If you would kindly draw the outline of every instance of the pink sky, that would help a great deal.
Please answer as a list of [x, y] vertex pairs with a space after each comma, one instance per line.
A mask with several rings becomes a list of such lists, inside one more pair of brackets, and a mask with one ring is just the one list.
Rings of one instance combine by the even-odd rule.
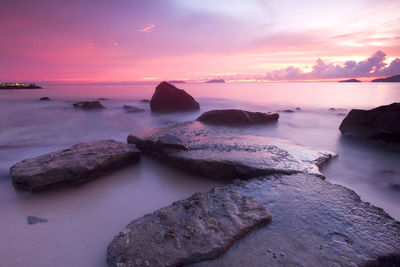
[[223, 78], [229, 80], [257, 80], [280, 81], [355, 78], [368, 79], [400, 73], [400, 46], [400, 0], [357, 0], [347, 1], [243, 0], [105, 0], [90, 1], [48, 0], [41, 1], [19, 0], [3, 0], [1, 5], [0, 28], [0, 81], [119, 81], [176, 80], [202, 80], [214, 78]]

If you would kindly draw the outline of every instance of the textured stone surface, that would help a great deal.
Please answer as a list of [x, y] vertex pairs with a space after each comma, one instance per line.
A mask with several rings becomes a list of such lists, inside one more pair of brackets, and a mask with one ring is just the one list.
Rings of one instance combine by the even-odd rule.
[[100, 101], [84, 101], [86, 102], [81, 102], [75, 103], [72, 105], [76, 108], [80, 108], [86, 110], [100, 109], [105, 108], [101, 103]]
[[[286, 140], [262, 136], [244, 134], [239, 131], [234, 131], [230, 128], [208, 126], [198, 122], [189, 122], [170, 127], [153, 129], [135, 133], [128, 137], [128, 143], [136, 144], [137, 148], [161, 159], [176, 167], [219, 180], [247, 179], [256, 176], [277, 173], [283, 173], [288, 174], [302, 172], [315, 174], [322, 176], [319, 170], [320, 166], [332, 157], [335, 153], [303, 146]], [[185, 149], [169, 146], [163, 146], [157, 145], [164, 135], [175, 136], [171, 138], [184, 145]]]
[[183, 90], [177, 88], [173, 85], [166, 82], [161, 82], [156, 88], [155, 92], [152, 97], [150, 103], [151, 111], [162, 112], [187, 111], [192, 110], [196, 110], [200, 109], [200, 105], [193, 97]]
[[379, 107], [369, 110], [364, 110], [352, 109], [342, 122], [339, 128], [343, 135], [352, 135], [369, 138], [400, 141], [400, 103], [392, 103], [394, 104]]
[[234, 242], [257, 226], [268, 224], [271, 220], [271, 216], [267, 209], [249, 198], [227, 188], [218, 188], [206, 193], [198, 193], [187, 199], [175, 202], [167, 207], [133, 221], [112, 241], [107, 250], [107, 260], [110, 265], [115, 266], [179, 266], [217, 257], [224, 253]]
[[10, 174], [14, 185], [17, 189], [34, 191], [47, 189], [48, 187], [60, 184], [76, 184], [83, 183], [122, 166], [136, 162], [140, 160], [140, 152], [132, 145], [126, 144], [112, 140], [102, 140], [94, 142], [78, 144], [68, 149], [50, 153], [34, 158], [27, 159], [17, 163], [10, 168]]
[[232, 109], [228, 109], [226, 110], [212, 110], [204, 113], [196, 120], [204, 123], [214, 125], [228, 125], [226, 126], [233, 125], [231, 126], [240, 125], [247, 125], [268, 123], [275, 122], [279, 119], [279, 113], [273, 113], [251, 112], [242, 110]]
[[341, 186], [332, 184], [313, 175], [301, 174], [292, 175], [274, 175], [260, 179], [254, 179], [250, 181], [244, 181], [228, 186], [229, 190], [235, 191], [245, 196], [249, 196], [269, 210], [273, 217], [272, 222], [265, 227], [257, 228], [237, 242], [223, 255], [215, 260], [207, 261], [193, 265], [198, 267], [213, 266], [362, 266], [368, 263], [368, 266], [398, 266], [378, 264], [384, 262], [399, 262], [400, 248], [400, 223], [395, 221], [381, 209], [362, 201], [359, 196], [352, 191]]

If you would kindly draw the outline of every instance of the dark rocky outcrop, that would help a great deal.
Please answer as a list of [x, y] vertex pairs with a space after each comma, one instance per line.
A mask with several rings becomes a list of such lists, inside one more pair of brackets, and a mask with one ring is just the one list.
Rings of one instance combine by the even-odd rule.
[[150, 102], [150, 106], [152, 111], [161, 112], [170, 112], [185, 111], [196, 110], [200, 109], [200, 105], [193, 97], [183, 90], [177, 88], [173, 85], [166, 82], [161, 82], [156, 88], [155, 92], [152, 97]]
[[[264, 227], [257, 228], [237, 242], [222, 256], [211, 261], [207, 261], [192, 265], [199, 267], [208, 266], [322, 266], [361, 266], [373, 262], [398, 262], [400, 251], [400, 224], [382, 210], [362, 201], [359, 196], [352, 191], [339, 185], [335, 185], [312, 175], [302, 174], [292, 175], [273, 175], [228, 186], [229, 190], [233, 190], [244, 196], [252, 197], [256, 202], [266, 207], [272, 215], [272, 222]], [[366, 266], [397, 266], [397, 265], [368, 265]]]
[[123, 105], [123, 109], [127, 111], [126, 112], [131, 113], [142, 112], [146, 110], [133, 106], [127, 105]]
[[86, 110], [101, 109], [105, 108], [101, 103], [100, 101], [85, 101], [83, 102], [78, 102], [73, 104], [74, 107], [76, 108], [80, 108]]
[[346, 83], [348, 82], [352, 83], [357, 82], [355, 83], [359, 83], [362, 81], [355, 79], [350, 79], [346, 80], [342, 80], [338, 82], [342, 83]]
[[245, 235], [257, 226], [268, 224], [271, 220], [271, 215], [266, 208], [251, 199], [227, 188], [218, 188], [206, 193], [198, 193], [184, 200], [178, 201], [167, 207], [133, 221], [112, 241], [107, 250], [107, 262], [112, 266], [179, 266], [215, 258], [222, 254], [236, 241]]
[[391, 76], [386, 78], [381, 78], [372, 80], [371, 82], [400, 82], [400, 75], [393, 75], [395, 76]]
[[126, 165], [139, 161], [140, 157], [139, 151], [132, 145], [126, 144], [112, 140], [102, 140], [94, 142], [78, 144], [68, 149], [50, 153], [34, 158], [27, 159], [17, 163], [10, 168], [10, 174], [12, 178], [13, 185], [18, 189], [23, 190], [39, 191], [47, 189], [57, 185], [80, 184], [91, 180], [111, 171]]
[[43, 223], [48, 222], [48, 220], [43, 218], [41, 218], [34, 216], [27, 216], [27, 222], [30, 226], [31, 225], [39, 223]]
[[351, 135], [369, 138], [386, 140], [391, 141], [400, 141], [400, 103], [392, 103], [394, 104], [379, 107], [371, 110], [363, 110], [355, 109], [351, 110], [342, 122], [339, 128], [343, 135]]
[[[318, 169], [322, 164], [335, 155], [335, 153], [311, 148], [299, 145], [286, 140], [262, 136], [244, 134], [232, 128], [208, 126], [198, 122], [189, 122], [169, 127], [153, 129], [132, 134], [128, 138], [128, 143], [134, 144], [142, 151], [159, 158], [175, 167], [186, 170], [218, 180], [248, 179], [255, 176], [276, 173], [290, 173], [305, 172], [323, 176]], [[174, 145], [160, 145], [160, 143], [169, 143]]]
[[51, 99], [48, 97], [42, 97], [38, 100], [43, 101], [48, 101]]
[[232, 109], [227, 110], [212, 110], [204, 113], [196, 120], [204, 123], [214, 125], [225, 125], [229, 126], [229, 125], [233, 126], [248, 125], [268, 123], [272, 122], [276, 122], [279, 118], [279, 113], [273, 113], [251, 112], [242, 110]]
[[213, 80], [209, 80], [204, 83], [225, 83], [225, 80], [221, 79], [211, 79]]

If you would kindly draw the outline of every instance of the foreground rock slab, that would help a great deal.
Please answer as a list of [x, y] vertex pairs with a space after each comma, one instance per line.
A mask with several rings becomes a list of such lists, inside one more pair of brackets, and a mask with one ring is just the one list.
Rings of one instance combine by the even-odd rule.
[[[399, 266], [393, 263], [399, 262], [400, 252], [400, 223], [393, 219], [381, 209], [362, 201], [359, 196], [352, 191], [341, 186], [332, 184], [312, 175], [302, 174], [292, 175], [274, 175], [249, 181], [243, 181], [233, 185], [229, 185], [226, 190], [234, 191], [242, 195], [251, 197], [258, 203], [265, 206], [271, 213], [273, 217], [272, 222], [265, 227], [257, 228], [237, 242], [222, 256], [214, 260], [207, 261], [192, 265], [197, 267], [214, 266], [360, 266], [367, 264], [371, 266]], [[380, 259], [386, 259], [386, 263], [390, 262], [393, 264], [379, 265]]]
[[261, 124], [275, 122], [279, 119], [279, 113], [271, 113], [253, 112], [241, 110], [233, 109], [228, 109], [226, 110], [212, 110], [204, 113], [196, 120], [204, 123], [214, 125], [229, 125], [233, 126], [242, 125], [248, 125]]
[[268, 224], [271, 220], [271, 215], [267, 209], [250, 198], [242, 195], [228, 188], [218, 188], [206, 193], [198, 193], [187, 199], [175, 202], [167, 207], [133, 221], [112, 241], [107, 250], [107, 262], [113, 266], [179, 266], [215, 258], [224, 253], [232, 244], [257, 226]]
[[128, 143], [134, 144], [142, 151], [150, 154], [176, 167], [219, 180], [247, 179], [257, 176], [278, 173], [288, 174], [302, 172], [323, 176], [318, 167], [337, 154], [329, 151], [320, 150], [300, 145], [286, 140], [264, 136], [248, 135], [228, 127], [217, 127], [204, 125], [200, 122], [189, 122], [165, 128], [158, 128], [132, 134], [128, 138]]
[[369, 110], [352, 109], [342, 122], [339, 129], [345, 135], [353, 135], [367, 138], [380, 139], [391, 141], [400, 141], [400, 103], [392, 103], [394, 104], [379, 107]]
[[185, 111], [196, 110], [200, 109], [199, 103], [190, 95], [186, 91], [177, 88], [173, 85], [167, 82], [162, 82], [156, 87], [155, 92], [152, 97], [150, 102], [150, 106], [152, 111], [161, 112], [170, 112]]
[[22, 190], [41, 191], [60, 184], [79, 184], [89, 181], [113, 170], [140, 160], [140, 152], [132, 145], [126, 144], [112, 140], [101, 140], [96, 142], [78, 144], [68, 149], [46, 154], [35, 158], [27, 159], [17, 163], [10, 168], [10, 174], [12, 178], [13, 185], [18, 189]]

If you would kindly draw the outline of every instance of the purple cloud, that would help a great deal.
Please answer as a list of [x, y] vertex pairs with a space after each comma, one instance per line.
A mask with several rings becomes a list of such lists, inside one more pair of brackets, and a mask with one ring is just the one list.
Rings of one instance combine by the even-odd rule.
[[389, 64], [384, 62], [386, 59], [386, 55], [383, 51], [378, 51], [369, 58], [365, 60], [357, 62], [352, 60], [346, 61], [343, 66], [330, 63], [325, 63], [322, 59], [318, 59], [311, 72], [304, 72], [300, 69], [292, 66], [282, 69], [266, 73], [266, 79], [271, 80], [302, 80], [325, 79], [347, 78], [368, 77], [375, 77], [388, 76], [400, 74], [400, 60], [398, 57]]

